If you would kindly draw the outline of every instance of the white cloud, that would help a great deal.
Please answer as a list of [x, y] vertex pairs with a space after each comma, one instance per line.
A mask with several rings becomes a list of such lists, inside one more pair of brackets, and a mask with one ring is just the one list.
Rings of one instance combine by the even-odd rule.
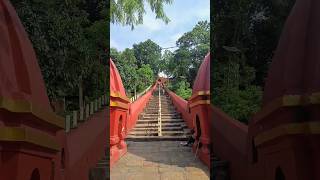
[[158, 31], [164, 28], [165, 24], [161, 21], [158, 19], [156, 19], [150, 15], [148, 15], [144, 17], [143, 24], [137, 26], [137, 30], [143, 30], [151, 32]]
[[[170, 47], [175, 46], [176, 41], [186, 32], [191, 31], [198, 21], [206, 20], [210, 19], [210, 0], [187, 0], [189, 1], [181, 0], [174, 0], [172, 4], [164, 6], [164, 10], [167, 15], [171, 21], [167, 25], [161, 20], [155, 18], [155, 13], [151, 11], [149, 5], [146, 5], [146, 14], [144, 15], [143, 24], [136, 26], [132, 32], [130, 26], [111, 25], [111, 36], [112, 38], [110, 43], [112, 47], [116, 47], [117, 49], [122, 50], [125, 48], [132, 48], [132, 44], [138, 43], [150, 39], [154, 41], [162, 47]], [[177, 48], [167, 49], [172, 51]]]
[[180, 32], [178, 33], [177, 33], [171, 36], [170, 39], [171, 40], [175, 42], [182, 36], [183, 36], [184, 32]]

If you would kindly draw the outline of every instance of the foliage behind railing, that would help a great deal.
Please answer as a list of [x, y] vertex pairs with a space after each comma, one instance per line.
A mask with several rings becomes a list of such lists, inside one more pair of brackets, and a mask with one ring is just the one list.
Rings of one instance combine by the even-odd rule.
[[85, 105], [85, 107], [81, 108], [78, 110], [73, 110], [71, 114], [67, 114], [65, 117], [65, 131], [68, 132], [73, 128], [77, 128], [78, 124], [78, 122], [84, 122], [89, 119], [90, 115], [91, 115], [108, 105], [108, 100], [109, 98], [107, 94], [105, 94]]
[[130, 100], [132, 102], [133, 102], [146, 93], [152, 86], [151, 84], [149, 87], [148, 87], [143, 91], [135, 96], [131, 97]]

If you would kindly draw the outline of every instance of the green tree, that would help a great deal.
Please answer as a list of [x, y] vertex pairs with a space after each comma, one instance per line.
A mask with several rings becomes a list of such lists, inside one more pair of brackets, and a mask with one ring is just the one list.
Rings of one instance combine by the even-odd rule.
[[149, 39], [147, 40], [138, 44], [134, 44], [133, 47], [134, 53], [137, 60], [137, 64], [139, 68], [142, 67], [143, 64], [149, 64], [155, 76], [159, 73], [160, 69], [159, 68], [159, 63], [161, 59], [161, 47], [151, 40]]
[[293, 4], [294, 0], [275, 1], [251, 0], [245, 0], [241, 1], [233, 0], [217, 0], [213, 6], [213, 30], [214, 34], [212, 35], [213, 45], [214, 59], [211, 66], [211, 83], [213, 91], [217, 96], [211, 96], [214, 104], [222, 108], [225, 112], [233, 117], [242, 121], [247, 122], [253, 114], [259, 110], [263, 87], [267, 72], [282, 29], [283, 24]]
[[190, 84], [185, 80], [181, 79], [183, 80], [179, 80], [176, 84], [174, 88], [175, 89], [175, 93], [179, 96], [187, 100], [188, 99], [191, 97], [192, 93], [192, 89], [190, 88]]
[[[108, 28], [100, 28], [97, 26], [107, 19], [106, 13], [102, 13], [106, 8], [106, 2], [101, 0], [97, 1], [97, 5], [90, 10], [86, 8], [89, 2], [81, 1], [65, 1], [61, 0], [35, 1], [24, 0], [20, 1], [12, 1], [13, 4], [31, 40], [37, 56], [50, 100], [53, 101], [66, 98], [67, 110], [78, 108], [82, 103], [83, 95], [89, 99], [95, 98], [105, 92], [107, 87], [105, 67], [109, 64], [101, 58], [106, 58], [106, 48], [109, 40], [101, 38], [93, 38], [96, 37], [102, 37], [109, 32]], [[91, 10], [98, 12], [95, 18], [89, 19], [87, 15], [91, 14]]]
[[120, 55], [117, 61], [115, 61], [117, 68], [118, 69], [123, 82], [125, 88], [128, 94], [129, 95], [135, 91], [136, 86], [138, 78], [137, 75], [137, 61], [134, 55], [134, 53], [132, 49], [126, 48]]
[[137, 70], [138, 80], [137, 82], [138, 92], [140, 92], [147, 88], [149, 86], [153, 84], [155, 80], [154, 73], [151, 68], [149, 64], [145, 65], [144, 63], [142, 66], [142, 67]]
[[[206, 21], [199, 21], [191, 31], [185, 33], [178, 39], [176, 43], [178, 48], [175, 52], [172, 53], [168, 51], [165, 52], [162, 58], [162, 62], [166, 65], [164, 72], [170, 77], [174, 79], [178, 79], [185, 78], [189, 85], [193, 85], [196, 76], [198, 72], [199, 67], [205, 56], [209, 52], [210, 46], [210, 23]], [[171, 87], [175, 87], [174, 85]]]
[[123, 25], [129, 25], [133, 29], [135, 25], [142, 24], [143, 22], [143, 16], [145, 13], [145, 2], [149, 4], [151, 8], [152, 11], [156, 14], [156, 18], [163, 20], [166, 24], [170, 21], [168, 17], [166, 15], [163, 9], [163, 5], [165, 4], [169, 4], [173, 1], [171, 0], [146, 0], [148, 1], [140, 0], [111, 0], [110, 8], [111, 20], [112, 23], [119, 23]]

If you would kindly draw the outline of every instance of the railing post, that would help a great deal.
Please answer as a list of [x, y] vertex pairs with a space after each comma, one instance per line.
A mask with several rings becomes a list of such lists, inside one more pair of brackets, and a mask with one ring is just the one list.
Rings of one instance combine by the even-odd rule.
[[98, 110], [98, 100], [96, 98], [94, 101], [94, 112], [97, 112]]
[[91, 116], [94, 112], [94, 104], [92, 100], [90, 103], [90, 114]]
[[77, 111], [73, 111], [73, 117], [72, 128], [76, 128], [77, 126]]
[[68, 132], [70, 131], [70, 126], [71, 124], [70, 119], [71, 121], [70, 115], [66, 115], [65, 122], [65, 131]]
[[85, 119], [89, 119], [88, 118], [90, 114], [90, 108], [89, 104], [86, 104], [86, 109], [85, 107], [86, 114], [85, 112], [86, 116], [85, 114]]
[[84, 108], [82, 107], [80, 107], [79, 120], [79, 121], [83, 121], [84, 119]]
[[162, 126], [161, 123], [162, 125], [161, 120], [161, 95], [160, 91], [161, 93], [160, 86], [159, 84], [159, 103], [158, 118], [158, 136], [162, 136]]
[[101, 109], [101, 97], [100, 97], [97, 99], [98, 109]]

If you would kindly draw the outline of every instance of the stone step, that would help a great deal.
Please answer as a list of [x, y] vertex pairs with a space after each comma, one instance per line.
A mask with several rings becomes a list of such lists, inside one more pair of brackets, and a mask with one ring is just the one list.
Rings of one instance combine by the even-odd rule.
[[[162, 115], [162, 113], [167, 114], [171, 114], [176, 112], [176, 110], [162, 110], [161, 113]], [[157, 110], [146, 110], [145, 113], [150, 114], [154, 114], [160, 112]]]
[[[144, 127], [137, 127], [133, 128], [132, 132], [133, 131], [139, 131], [154, 130], [158, 130], [158, 126], [156, 127], [146, 127], [148, 128]], [[162, 127], [162, 131], [182, 130], [184, 129], [180, 126], [176, 126], [178, 127]]]
[[[171, 123], [178, 122], [184, 122], [184, 120], [182, 119], [170, 119], [172, 118], [168, 119], [163, 119], [162, 117], [161, 122], [164, 123], [169, 123], [173, 122]], [[158, 122], [158, 119], [140, 119], [136, 122], [139, 123], [146, 123], [150, 122], [151, 123]]]
[[[178, 114], [182, 114], [177, 111], [173, 111], [175, 112], [165, 113], [160, 113], [163, 115], [167, 115]], [[158, 114], [158, 111], [154, 113], [148, 113], [144, 111], [145, 112], [143, 112], [139, 115], [152, 114]]]
[[[144, 111], [149, 110], [154, 110], [158, 111], [160, 109], [157, 107], [153, 108], [145, 108]], [[171, 107], [165, 108], [162, 107], [161, 110], [176, 110], [176, 109]]]
[[[158, 136], [158, 131], [147, 131], [143, 132], [137, 131], [139, 132], [132, 132], [127, 135], [134, 136]], [[184, 136], [189, 134], [186, 134], [182, 131], [162, 131], [162, 136]]]
[[[175, 119], [181, 119], [181, 116], [179, 115], [161, 115], [161, 118], [168, 119], [172, 118], [173, 119], [177, 118]], [[143, 115], [145, 116], [141, 116], [140, 119], [153, 119], [158, 118], [158, 115], [151, 115], [147, 116], [149, 115]]]
[[[178, 123], [162, 123], [162, 127], [188, 127], [184, 124], [186, 123], [180, 122], [176, 122]], [[136, 124], [135, 128], [136, 127], [148, 127], [149, 125], [150, 124], [142, 123], [140, 124]]]
[[186, 136], [138, 136], [140, 137], [128, 135], [126, 139], [126, 141], [186, 141], [190, 138]]
[[141, 132], [137, 131], [139, 132], [131, 132], [127, 135], [136, 136], [158, 136], [158, 131], [151, 131], [145, 132]]
[[[183, 119], [179, 116], [161, 116], [161, 119], [166, 119], [164, 120], [169, 119]], [[138, 119], [140, 120], [141, 119], [145, 120], [152, 119], [158, 119], [159, 116], [152, 116], [150, 117], [142, 116]]]

